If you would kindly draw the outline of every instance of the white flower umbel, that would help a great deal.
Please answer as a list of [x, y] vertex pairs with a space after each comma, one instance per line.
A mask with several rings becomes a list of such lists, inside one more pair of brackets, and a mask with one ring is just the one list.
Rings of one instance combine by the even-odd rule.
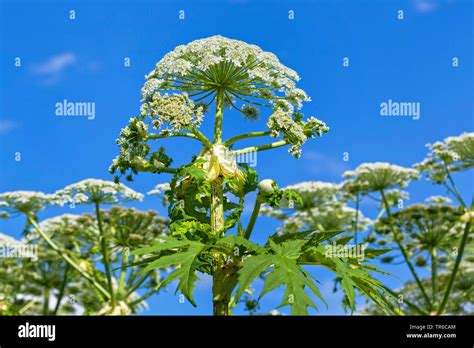
[[143, 195], [120, 183], [115, 183], [111, 181], [107, 181], [98, 179], [86, 179], [77, 183], [66, 186], [65, 188], [57, 191], [56, 195], [66, 202], [73, 202], [77, 204], [91, 204], [95, 203], [106, 204], [113, 204], [137, 200], [141, 201], [143, 199]]
[[31, 213], [35, 213], [40, 210], [44, 209], [45, 206], [49, 204], [59, 204], [61, 203], [57, 196], [41, 192], [29, 191], [15, 191], [11, 192], [5, 192], [0, 195], [0, 210], [10, 214], [21, 213], [27, 214]]
[[148, 195], [163, 195], [166, 191], [170, 190], [170, 184], [168, 183], [160, 183], [155, 186], [155, 188], [147, 192]]
[[363, 163], [353, 171], [346, 171], [343, 175], [348, 181], [352, 181], [354, 185], [357, 185], [364, 188], [364, 192], [379, 192], [394, 187], [406, 187], [411, 181], [419, 178], [419, 174], [417, 170], [396, 165], [384, 162], [377, 162], [373, 163]]
[[16, 239], [8, 235], [1, 233], [0, 234], [0, 248], [3, 247], [8, 247], [23, 246], [24, 244], [23, 242]]
[[448, 197], [436, 195], [432, 196], [431, 196], [426, 199], [425, 202], [429, 204], [441, 204], [450, 205], [452, 204], [452, 200]]
[[337, 195], [340, 188], [340, 185], [334, 183], [318, 181], [309, 181], [307, 182], [303, 182], [285, 187], [287, 189], [295, 191], [299, 194], [303, 201], [305, 207], [318, 207], [330, 204], [336, 200], [337, 200]]
[[81, 228], [81, 224], [80, 220], [84, 220], [84, 217], [82, 215], [68, 214], [64, 214], [46, 219], [39, 223], [39, 227], [45, 231], [60, 230], [66, 227], [76, 230], [78, 230]]
[[[272, 103], [279, 98], [283, 97], [297, 107], [301, 107], [302, 102], [311, 100], [303, 90], [296, 88], [295, 82], [300, 79], [296, 72], [280, 63], [277, 57], [273, 54], [262, 50], [258, 46], [220, 36], [214, 36], [208, 38], [197, 40], [186, 45], [178, 46], [157, 63], [156, 68], [147, 75], [147, 82], [142, 90], [142, 94], [144, 102], [151, 99], [161, 90], [177, 90], [190, 91], [201, 96], [212, 95], [221, 84], [227, 86], [226, 98], [230, 103], [233, 97], [252, 103], [257, 103], [254, 98], [259, 99]], [[267, 92], [269, 89], [280, 92], [278, 96]]]
[[421, 171], [426, 176], [427, 180], [437, 183], [443, 183], [448, 177], [450, 172], [454, 172], [466, 170], [474, 167], [474, 132], [464, 133], [458, 136], [447, 137], [443, 142], [437, 142], [433, 144], [427, 144], [429, 152], [426, 158], [421, 162], [413, 166]]

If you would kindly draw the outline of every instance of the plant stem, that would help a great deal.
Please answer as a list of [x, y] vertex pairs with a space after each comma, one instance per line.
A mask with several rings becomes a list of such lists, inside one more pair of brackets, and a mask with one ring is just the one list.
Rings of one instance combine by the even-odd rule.
[[252, 232], [261, 207], [263, 201], [259, 193], [257, 195], [254, 207], [252, 213], [251, 217], [247, 226], [244, 237], [249, 240]]
[[125, 282], [126, 274], [126, 266], [128, 263], [128, 258], [129, 260], [128, 253], [124, 251], [122, 261], [122, 266], [120, 272], [119, 282], [118, 287], [118, 291], [123, 291], [124, 286]]
[[452, 190], [453, 194], [460, 204], [467, 210], [467, 207], [460, 194], [451, 175], [451, 173], [447, 165], [445, 163], [444, 165], [447, 175], [447, 177], [452, 187], [451, 192]]
[[61, 302], [64, 295], [68, 279], [68, 275], [69, 267], [70, 267], [68, 263], [65, 263], [65, 268], [63, 278], [60, 289], [59, 288], [59, 293], [57, 297], [57, 302], [54, 310], [53, 315], [57, 315], [58, 311], [60, 307]]
[[464, 251], [468, 237], [469, 231], [470, 231], [471, 221], [466, 223], [464, 232], [462, 238], [458, 253], [453, 270], [450, 277], [447, 287], [445, 291], [439, 308], [437, 312], [440, 316], [445, 309], [456, 275], [458, 271], [459, 267]]
[[289, 144], [286, 140], [282, 140], [275, 142], [271, 143], [262, 145], [249, 147], [243, 149], [232, 151], [233, 155], [236, 156], [247, 153], [267, 150], [279, 147]]
[[35, 221], [31, 220], [30, 216], [27, 216], [31, 223], [35, 229], [53, 250], [55, 250], [61, 258], [62, 258], [77, 271], [80, 275], [91, 283], [101, 294], [104, 298], [109, 299], [110, 295], [97, 281], [88, 274], [72, 259], [53, 242], [38, 225]]
[[430, 251], [431, 261], [431, 276], [432, 290], [433, 306], [437, 307], [437, 251], [436, 247], [432, 247]]
[[[410, 307], [418, 312], [423, 315], [429, 315], [429, 312], [419, 307], [413, 303], [403, 298], [403, 302], [405, 303]], [[387, 287], [384, 287], [390, 294], [396, 297], [398, 297], [399, 294]]]
[[[226, 298], [225, 294], [222, 293], [222, 283], [225, 273], [225, 257], [220, 253], [216, 253], [213, 258], [213, 311], [214, 315], [227, 315], [229, 306], [230, 298]], [[210, 208], [211, 222], [211, 229], [214, 236], [218, 238], [222, 237], [224, 225], [223, 192], [222, 184], [224, 179], [220, 176], [211, 182], [211, 204]], [[224, 101], [223, 90], [218, 89], [216, 96], [215, 128], [214, 131], [214, 144], [220, 144], [222, 140], [222, 125]]]
[[271, 132], [269, 131], [259, 131], [255, 132], [252, 132], [236, 136], [229, 139], [224, 142], [224, 145], [229, 146], [238, 141], [241, 140], [249, 138], [264, 136], [270, 135]]
[[204, 147], [211, 148], [212, 146], [212, 144], [206, 136], [196, 128], [192, 128], [191, 130], [192, 132], [198, 140], [199, 140], [206, 146]]
[[49, 311], [50, 290], [47, 286], [44, 290], [43, 302], [43, 306], [42, 315], [48, 315]]
[[358, 227], [359, 209], [359, 192], [357, 192], [356, 201], [356, 206], [355, 221], [354, 228], [355, 240], [355, 244], [357, 244], [358, 240]]
[[110, 263], [107, 248], [107, 242], [105, 234], [103, 228], [100, 209], [99, 204], [96, 200], [95, 205], [95, 209], [98, 225], [100, 236], [100, 240], [101, 252], [105, 269], [106, 276], [108, 287], [109, 292], [111, 296], [111, 301], [112, 307], [115, 307], [115, 297], [112, 280], [112, 276], [110, 267]]
[[410, 260], [406, 251], [402, 245], [402, 243], [400, 239], [397, 231], [393, 224], [393, 219], [388, 202], [382, 189], [381, 194], [382, 198], [388, 218], [389, 226], [393, 234], [396, 243], [401, 252], [406, 263], [410, 270], [419, 288], [420, 289], [429, 309], [433, 308], [431, 302], [415, 269]]
[[223, 118], [224, 98], [223, 91], [219, 88], [216, 94], [216, 109], [215, 116], [214, 135], [214, 139], [213, 144], [217, 144], [222, 142], [222, 128]]

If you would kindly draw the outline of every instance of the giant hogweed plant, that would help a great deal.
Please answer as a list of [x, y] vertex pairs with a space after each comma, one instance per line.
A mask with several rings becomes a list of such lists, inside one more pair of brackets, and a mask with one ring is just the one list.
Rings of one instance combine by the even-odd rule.
[[[281, 64], [275, 55], [245, 42], [214, 36], [177, 47], [165, 56], [147, 76], [142, 92], [141, 112], [123, 129], [117, 142], [121, 149], [110, 168], [111, 173], [117, 173], [116, 182], [124, 175], [129, 181], [140, 172], [173, 174], [166, 195], [169, 215], [171, 236], [161, 238], [161, 242], [133, 251], [133, 255], [148, 255], [149, 261], [143, 268], [143, 272], [164, 267], [174, 267], [174, 271], [162, 282], [162, 287], [177, 279], [177, 289], [194, 305], [193, 291], [199, 272], [212, 275], [213, 311], [214, 315], [228, 315], [233, 307], [250, 287], [253, 280], [263, 274], [265, 282], [260, 296], [283, 286], [285, 290], [280, 306], [290, 306], [292, 315], [308, 314], [308, 307], [316, 308], [309, 292], [324, 301], [317, 287], [317, 281], [304, 266], [317, 265], [330, 269], [340, 275], [353, 307], [355, 287], [383, 308], [389, 305], [383, 295], [383, 285], [369, 274], [376, 268], [353, 258], [325, 257], [324, 244], [334, 240], [341, 231], [297, 230], [289, 234], [272, 234], [264, 245], [255, 244], [251, 239], [261, 205], [266, 203], [276, 207], [284, 200], [302, 203], [298, 194], [291, 190], [279, 190], [276, 183], [269, 179], [258, 182], [256, 171], [236, 161], [234, 156], [289, 146], [288, 151], [298, 159], [301, 153], [301, 147], [308, 139], [323, 135], [329, 130], [325, 123], [313, 117], [307, 118], [300, 112], [303, 103], [311, 100], [304, 91], [295, 86], [299, 78], [296, 72]], [[184, 137], [196, 140], [196, 152], [189, 163], [174, 167], [164, 148], [151, 145], [153, 141], [173, 137]], [[222, 134], [225, 109], [236, 109], [246, 119], [255, 121], [265, 117], [267, 128], [224, 139]], [[244, 228], [241, 216], [246, 195], [258, 191], [250, 220]], [[199, 130], [205, 114], [210, 114], [214, 125], [213, 137], [209, 137]], [[237, 145], [242, 139], [267, 138], [279, 138], [264, 144], [241, 148]], [[348, 238], [336, 239], [336, 243], [345, 244]]]
[[[57, 191], [53, 194], [45, 194], [41, 192], [23, 191], [7, 192], [0, 194], [0, 210], [3, 218], [14, 217], [22, 214], [26, 219], [24, 231], [24, 243], [37, 246], [39, 254], [37, 262], [26, 259], [7, 259], [1, 260], [5, 267], [5, 277], [0, 283], [0, 298], [24, 299], [25, 295], [32, 297], [28, 303], [17, 300], [4, 306], [6, 314], [52, 314], [68, 313], [71, 307], [65, 298], [73, 295], [77, 304], [85, 314], [108, 315], [127, 315], [140, 312], [146, 305], [146, 299], [157, 291], [161, 276], [159, 269], [143, 274], [137, 266], [129, 267], [129, 263], [138, 263], [142, 257], [130, 255], [130, 250], [148, 245], [167, 233], [167, 220], [160, 217], [153, 212], [145, 212], [132, 208], [126, 208], [115, 206], [108, 210], [103, 210], [102, 205], [115, 205], [142, 199], [143, 195], [130, 189], [125, 185], [99, 179], [86, 179]], [[94, 212], [80, 215], [64, 214], [40, 222], [38, 213], [49, 205], [91, 205]], [[25, 277], [6, 277], [13, 274], [25, 275]], [[56, 301], [55, 307], [51, 309], [53, 296]], [[21, 283], [28, 279], [29, 287]], [[142, 295], [137, 294], [138, 289], [145, 291]], [[37, 310], [38, 305], [42, 307], [42, 311]]]

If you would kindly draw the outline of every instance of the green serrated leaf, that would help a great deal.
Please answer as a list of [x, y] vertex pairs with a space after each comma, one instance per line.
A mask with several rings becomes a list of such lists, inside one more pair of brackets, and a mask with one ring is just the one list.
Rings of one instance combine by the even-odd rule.
[[161, 287], [165, 286], [175, 279], [179, 280], [179, 281], [176, 291], [180, 290], [183, 295], [190, 301], [193, 306], [196, 306], [193, 297], [193, 292], [195, 285], [195, 281], [199, 279], [196, 274], [197, 268], [204, 263], [198, 258], [209, 246], [196, 242], [192, 242], [186, 250], [177, 252], [171, 255], [164, 256], [148, 264], [143, 270], [143, 272], [148, 272], [154, 269], [174, 266], [176, 269], [163, 280]]
[[233, 235], [228, 235], [218, 240], [215, 245], [217, 246], [221, 246], [228, 247], [230, 252], [232, 252], [232, 249], [236, 246], [240, 246], [244, 247], [247, 251], [250, 251], [258, 253], [265, 251], [265, 249], [257, 244], [254, 243], [245, 238], [239, 236]]
[[190, 241], [181, 241], [171, 237], [165, 236], [161, 236], [163, 237], [159, 237], [158, 243], [155, 244], [149, 247], [140, 248], [135, 250], [131, 252], [131, 255], [138, 255], [145, 254], [167, 250], [185, 247], [185, 246], [189, 245]]

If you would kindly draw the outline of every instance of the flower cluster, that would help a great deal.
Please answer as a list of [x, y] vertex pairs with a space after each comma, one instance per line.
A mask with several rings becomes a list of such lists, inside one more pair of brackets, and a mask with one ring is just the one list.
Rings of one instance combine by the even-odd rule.
[[341, 185], [333, 183], [318, 181], [310, 181], [308, 182], [303, 182], [296, 184], [288, 186], [284, 189], [296, 191], [295, 192], [302, 198], [304, 207], [316, 207], [325, 205], [333, 202], [337, 200], [337, 195]]
[[443, 142], [437, 142], [433, 144], [427, 144], [429, 151], [428, 156], [421, 162], [414, 165], [419, 170], [426, 176], [428, 180], [437, 183], [441, 183], [445, 181], [449, 172], [453, 172], [465, 170], [474, 167], [474, 132], [469, 133], [464, 133], [458, 136], [447, 137]]
[[349, 183], [345, 185], [359, 188], [365, 192], [378, 192], [393, 187], [405, 187], [413, 180], [418, 179], [419, 175], [418, 171], [413, 169], [399, 166], [384, 162], [376, 162], [374, 163], [363, 163], [353, 171], [346, 171], [343, 176]]
[[22, 246], [23, 244], [23, 242], [16, 239], [12, 237], [2, 233], [0, 233], [0, 247], [7, 247]]
[[78, 204], [90, 204], [94, 203], [111, 204], [135, 200], [141, 201], [143, 199], [143, 195], [133, 190], [122, 184], [98, 179], [86, 179], [77, 183], [69, 185], [55, 193], [57, 197], [60, 197], [63, 201]]
[[[137, 117], [129, 119], [129, 125], [122, 129], [117, 143], [120, 147], [120, 153], [112, 162], [109, 168], [109, 172], [113, 174], [118, 171], [122, 176], [129, 171], [136, 173], [140, 171], [158, 172], [161, 169], [170, 165], [172, 160], [166, 155], [163, 148], [159, 148], [157, 151], [151, 152], [150, 145], [146, 144], [149, 137], [148, 132], [148, 125]], [[132, 181], [132, 175], [128, 174], [126, 179]], [[118, 176], [115, 180], [118, 181]]]
[[141, 110], [141, 117], [144, 118], [148, 116], [151, 118], [153, 126], [157, 130], [162, 128], [162, 126], [166, 125], [164, 132], [170, 133], [177, 132], [190, 127], [197, 128], [200, 126], [203, 118], [203, 106], [196, 106], [187, 93], [167, 95], [169, 94], [161, 95], [158, 91], [150, 96], [146, 97], [144, 94]]
[[296, 88], [295, 82], [300, 79], [296, 72], [280, 63], [278, 59], [274, 54], [264, 51], [257, 46], [248, 44], [242, 41], [230, 39], [220, 36], [214, 36], [208, 38], [197, 40], [185, 45], [178, 46], [157, 63], [156, 68], [146, 76], [147, 82], [142, 91], [144, 98], [150, 99], [160, 90], [175, 89], [211, 92], [208, 86], [224, 87], [243, 100], [243, 94], [266, 100], [276, 100], [276, 96], [272, 93], [268, 93], [269, 89], [281, 92], [285, 98], [300, 109], [303, 100], [308, 102], [309, 98], [303, 90]]
[[160, 183], [162, 184], [158, 184], [154, 187], [155, 188], [146, 193], [149, 195], [161, 195], [170, 190], [170, 184], [168, 183]]
[[63, 203], [56, 195], [46, 194], [41, 192], [27, 191], [14, 191], [12, 192], [7, 192], [0, 194], [0, 209], [7, 213], [35, 213], [38, 211], [43, 209], [46, 205], [51, 204], [57, 204], [61, 205]]
[[443, 196], [435, 195], [437, 196], [431, 196], [426, 199], [425, 202], [429, 204], [443, 204], [450, 205], [452, 204], [452, 200], [450, 198]]
[[324, 133], [328, 132], [329, 130], [325, 123], [313, 117], [310, 118], [306, 121], [301, 121], [302, 115], [297, 113], [296, 112], [292, 118], [289, 107], [285, 109], [277, 107], [267, 121], [267, 126], [271, 131], [270, 135], [273, 137], [279, 137], [281, 132], [284, 133], [283, 137], [288, 143], [292, 145], [288, 151], [298, 159], [301, 155], [301, 146], [306, 142], [308, 137], [313, 138], [317, 135], [320, 136]]

